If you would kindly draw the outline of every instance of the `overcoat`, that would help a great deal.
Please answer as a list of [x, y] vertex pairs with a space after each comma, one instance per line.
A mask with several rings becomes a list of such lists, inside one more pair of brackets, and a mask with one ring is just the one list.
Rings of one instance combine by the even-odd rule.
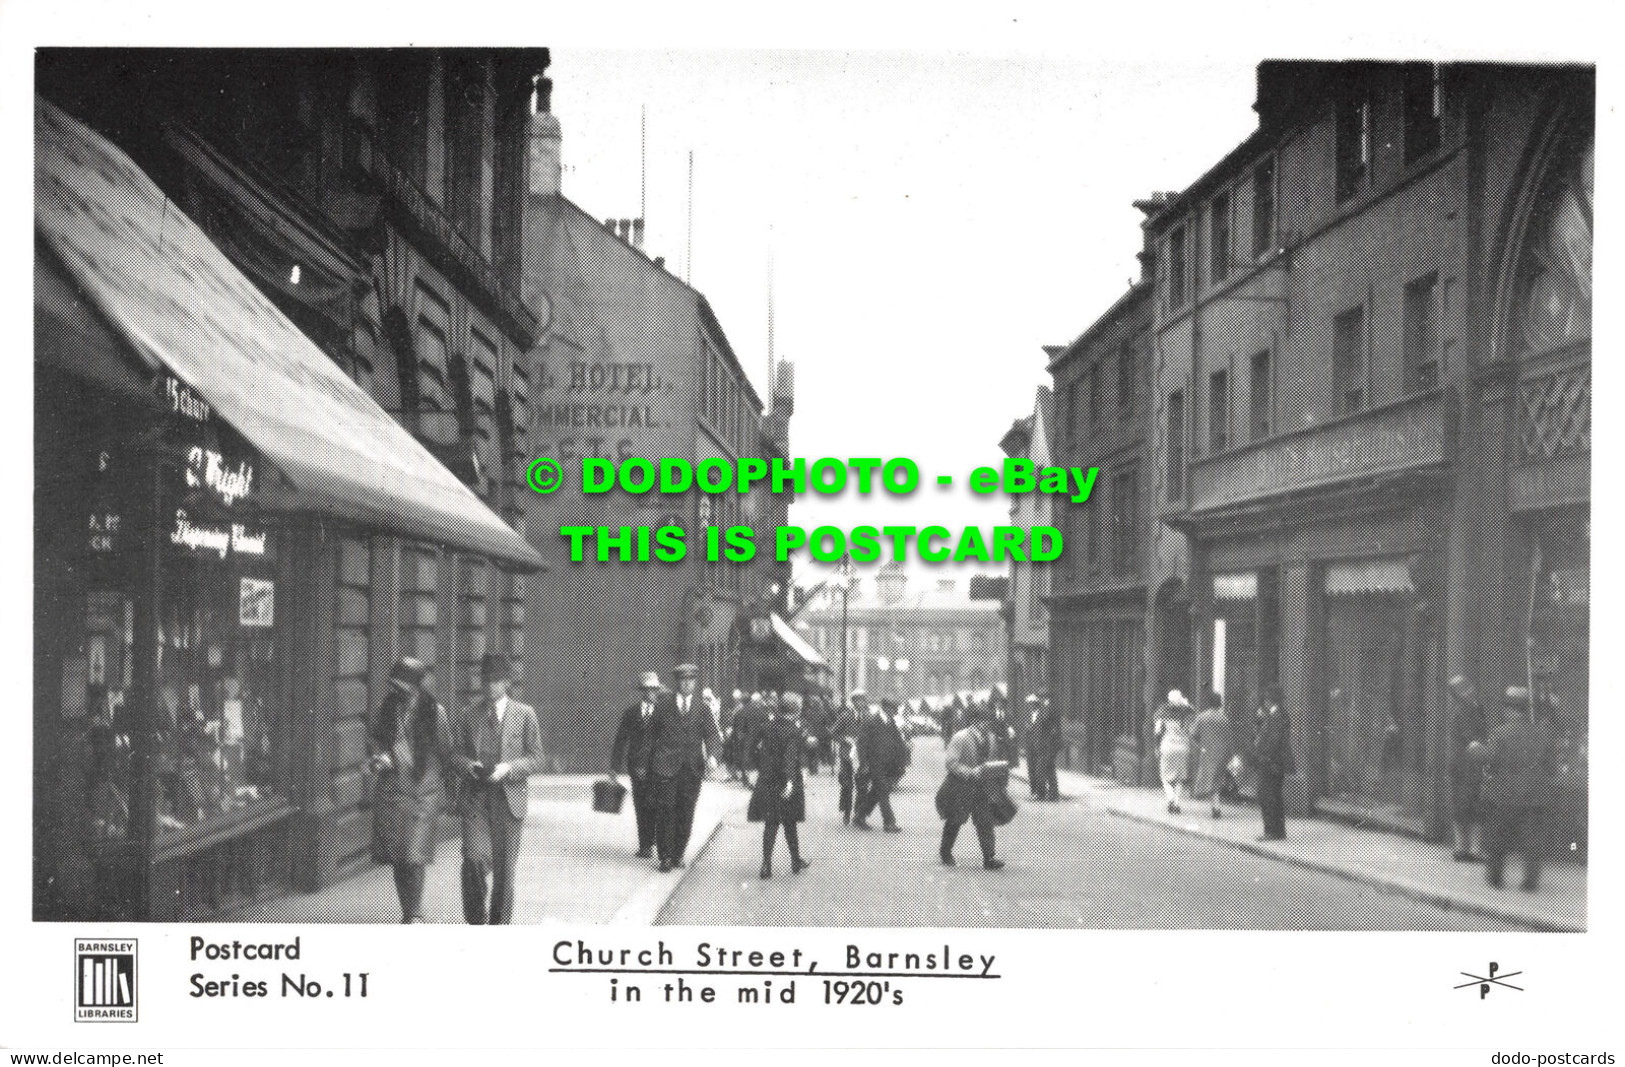
[[[802, 822], [805, 818], [805, 789], [802, 766], [804, 735], [799, 725], [789, 717], [779, 713], [772, 713], [756, 729], [748, 756], [758, 775], [747, 809], [748, 821]], [[787, 783], [793, 787], [787, 798], [784, 793]]]
[[1210, 707], [1200, 712], [1191, 725], [1190, 739], [1196, 753], [1196, 769], [1193, 785], [1194, 794], [1202, 797], [1211, 796], [1217, 791], [1223, 774], [1231, 759], [1233, 747], [1233, 730], [1231, 721], [1222, 708]]
[[376, 862], [388, 864], [429, 864], [434, 860], [436, 823], [447, 793], [444, 782], [445, 758], [453, 745], [446, 710], [426, 692], [410, 696], [392, 688], [369, 723], [368, 740], [371, 755], [388, 754], [393, 765], [378, 775], [374, 797], [371, 851]]

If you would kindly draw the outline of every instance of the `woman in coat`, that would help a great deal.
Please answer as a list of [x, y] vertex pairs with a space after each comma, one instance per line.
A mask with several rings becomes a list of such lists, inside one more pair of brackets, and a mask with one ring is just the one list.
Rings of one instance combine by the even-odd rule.
[[1192, 790], [1193, 797], [1209, 799], [1213, 819], [1222, 818], [1220, 799], [1233, 749], [1233, 731], [1231, 721], [1224, 710], [1221, 697], [1216, 693], [1208, 692], [1203, 699], [1204, 708], [1195, 718], [1190, 729], [1190, 740], [1196, 755], [1196, 767]]
[[1003, 861], [995, 858], [995, 825], [990, 794], [985, 781], [990, 775], [987, 765], [992, 762], [994, 741], [987, 724], [989, 709], [984, 705], [972, 702], [963, 712], [969, 725], [955, 733], [948, 746], [946, 757], [947, 775], [937, 794], [936, 808], [944, 823], [939, 854], [944, 866], [956, 866], [953, 850], [960, 828], [968, 820], [974, 824], [986, 869], [997, 870], [1005, 866]]
[[1169, 693], [1167, 702], [1159, 708], [1154, 725], [1154, 737], [1158, 743], [1160, 775], [1169, 813], [1177, 814], [1182, 812], [1178, 802], [1182, 787], [1188, 783], [1190, 768], [1190, 743], [1187, 727], [1190, 704], [1180, 691], [1174, 690]]
[[750, 821], [763, 823], [761, 879], [769, 879], [772, 874], [771, 861], [779, 828], [783, 826], [785, 841], [792, 863], [792, 873], [798, 873], [810, 865], [801, 857], [797, 827], [805, 818], [805, 790], [802, 769], [802, 757], [805, 741], [800, 721], [803, 701], [800, 694], [792, 692], [784, 695], [778, 709], [768, 713], [753, 733], [748, 757], [758, 773], [746, 814]]
[[404, 923], [421, 923], [426, 866], [434, 860], [436, 823], [446, 795], [442, 772], [444, 755], [453, 748], [447, 713], [426, 688], [427, 667], [419, 661], [405, 656], [397, 662], [390, 673], [390, 690], [369, 725], [370, 768], [377, 775], [371, 846], [375, 861], [392, 865]]

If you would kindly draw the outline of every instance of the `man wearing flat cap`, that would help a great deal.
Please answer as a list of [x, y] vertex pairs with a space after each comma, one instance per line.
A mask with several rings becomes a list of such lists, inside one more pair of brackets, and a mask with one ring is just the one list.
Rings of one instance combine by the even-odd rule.
[[649, 764], [656, 811], [656, 844], [659, 854], [659, 868], [662, 872], [683, 867], [697, 800], [709, 761], [715, 761], [721, 745], [715, 720], [697, 695], [698, 667], [684, 663], [676, 669], [677, 693], [657, 706], [652, 718], [652, 739]]
[[655, 805], [649, 772], [653, 741], [653, 718], [664, 692], [657, 672], [647, 671], [640, 676], [640, 700], [626, 709], [621, 718], [612, 743], [611, 768], [616, 775], [626, 773], [630, 779], [638, 843], [637, 858], [651, 858], [655, 845]]
[[469, 707], [457, 724], [452, 764], [461, 779], [459, 804], [463, 825], [462, 893], [465, 918], [469, 924], [508, 924], [512, 918], [517, 860], [528, 803], [526, 779], [541, 768], [540, 729], [534, 709], [509, 697], [512, 668], [505, 656], [485, 655], [480, 666], [485, 696]]

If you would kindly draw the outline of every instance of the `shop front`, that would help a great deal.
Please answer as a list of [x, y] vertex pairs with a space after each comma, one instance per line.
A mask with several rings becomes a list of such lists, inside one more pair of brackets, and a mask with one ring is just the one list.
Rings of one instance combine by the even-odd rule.
[[35, 915], [43, 919], [186, 919], [215, 916], [294, 884], [311, 814], [331, 801], [330, 689], [342, 608], [325, 572], [334, 544], [384, 531], [480, 554], [515, 570], [534, 570], [540, 559], [260, 294], [121, 152], [46, 102], [36, 110]]

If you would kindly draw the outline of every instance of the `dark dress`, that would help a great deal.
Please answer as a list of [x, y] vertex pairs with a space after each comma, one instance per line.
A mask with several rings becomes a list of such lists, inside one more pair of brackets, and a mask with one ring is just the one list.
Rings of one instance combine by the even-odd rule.
[[420, 694], [408, 715], [408, 705], [414, 698], [392, 691], [381, 704], [368, 730], [371, 751], [390, 755], [393, 766], [379, 774], [374, 802], [371, 850], [376, 862], [388, 864], [427, 865], [434, 861], [436, 821], [444, 803], [443, 756], [452, 746], [446, 710], [428, 694]]
[[[747, 818], [753, 822], [799, 823], [805, 820], [805, 791], [801, 759], [805, 740], [800, 727], [786, 716], [774, 712], [756, 729], [749, 757], [759, 774], [748, 805]], [[787, 799], [783, 794], [788, 782], [794, 782], [794, 789]]]

